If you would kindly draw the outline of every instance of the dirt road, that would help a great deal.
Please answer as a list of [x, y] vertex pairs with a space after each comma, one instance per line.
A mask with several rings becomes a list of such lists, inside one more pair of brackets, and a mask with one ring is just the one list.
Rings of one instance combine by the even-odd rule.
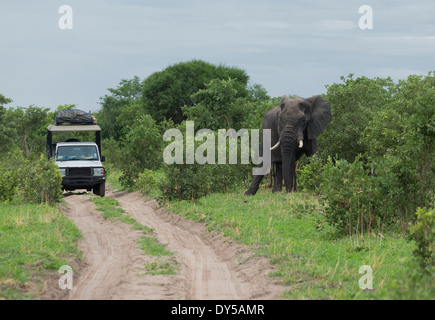
[[120, 193], [114, 194], [108, 191], [107, 196], [116, 198], [127, 213], [138, 222], [155, 230], [154, 236], [174, 254], [173, 258], [179, 266], [176, 275], [148, 275], [144, 266], [154, 259], [143, 253], [137, 242], [143, 232], [131, 229], [131, 225], [118, 221], [104, 220], [87, 195], [81, 194], [67, 195], [64, 200], [69, 204], [64, 214], [75, 222], [83, 236], [79, 246], [86, 258], [86, 265], [79, 268], [79, 273], [74, 275], [73, 289], [69, 291], [68, 299], [146, 299], [161, 300], [182, 299], [193, 300], [216, 299], [279, 299], [284, 288], [267, 275], [272, 269], [265, 259], [253, 256], [252, 251], [217, 234], [208, 232], [205, 225], [186, 220], [175, 214], [169, 214], [160, 209], [156, 210], [156, 202], [146, 202], [139, 193]]

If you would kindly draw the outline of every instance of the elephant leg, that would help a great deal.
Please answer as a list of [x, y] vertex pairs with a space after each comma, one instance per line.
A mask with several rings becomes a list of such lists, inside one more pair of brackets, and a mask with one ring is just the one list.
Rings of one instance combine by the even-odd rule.
[[280, 162], [276, 162], [275, 165], [275, 170], [274, 183], [273, 192], [281, 192], [282, 190], [282, 182], [283, 178], [282, 171], [282, 163]]
[[245, 196], [254, 195], [256, 194], [259, 188], [259, 186], [264, 176], [262, 175], [256, 175], [258, 176], [253, 176], [255, 177], [249, 188], [244, 194]]

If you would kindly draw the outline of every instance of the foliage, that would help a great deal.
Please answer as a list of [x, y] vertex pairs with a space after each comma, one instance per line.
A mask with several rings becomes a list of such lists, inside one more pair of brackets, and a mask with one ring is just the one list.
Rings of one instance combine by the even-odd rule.
[[6, 111], [4, 105], [9, 103], [13, 101], [12, 100], [0, 94], [0, 138], [1, 136], [0, 143], [0, 152], [5, 152], [11, 149], [11, 147], [13, 144], [12, 134], [13, 134], [12, 130], [5, 120], [4, 115]]
[[192, 95], [192, 99], [196, 101], [196, 104], [192, 106], [184, 106], [182, 110], [187, 119], [195, 121], [195, 129], [199, 130], [205, 128], [212, 130], [216, 130], [225, 128], [227, 129], [232, 128], [236, 130], [243, 128], [259, 128], [257, 125], [252, 127], [250, 123], [245, 121], [254, 113], [262, 119], [265, 115], [261, 112], [256, 112], [259, 107], [267, 103], [270, 99], [260, 85], [254, 85], [250, 87], [248, 96], [244, 97], [240, 97], [238, 90], [239, 85], [235, 79], [213, 79], [207, 84], [205, 89], [201, 89]]
[[13, 153], [9, 152], [0, 159], [0, 202], [10, 201], [14, 198], [16, 191], [18, 187], [18, 182], [19, 172], [17, 168], [20, 162], [18, 161], [22, 160], [21, 153], [18, 151]]
[[244, 112], [244, 117], [240, 127], [244, 128], [257, 129], [261, 129], [264, 116], [268, 111], [272, 109], [279, 104], [281, 97], [276, 97], [274, 98], [270, 98], [265, 100], [255, 101], [254, 102], [250, 101], [246, 101], [243, 106]]
[[40, 158], [31, 162], [26, 161], [24, 168], [22, 168], [22, 186], [21, 186], [25, 199], [29, 202], [53, 204], [59, 202], [62, 198], [62, 177], [56, 164], [53, 159], [48, 160], [44, 154], [40, 154]]
[[418, 208], [416, 212], [416, 223], [410, 227], [410, 231], [409, 238], [416, 242], [417, 247], [414, 252], [414, 254], [420, 266], [424, 271], [430, 275], [435, 276], [435, 210], [433, 209], [422, 208]]
[[122, 164], [123, 158], [123, 154], [122, 156], [123, 151], [121, 148], [121, 143], [111, 137], [111, 138], [102, 139], [102, 154], [105, 155], [106, 161], [106, 165], [109, 164], [115, 167], [116, 168], [120, 168]]
[[329, 156], [347, 160], [347, 161], [352, 162], [358, 154], [364, 155], [369, 149], [367, 141], [361, 139], [362, 133], [378, 110], [382, 110], [391, 101], [394, 85], [393, 81], [389, 78], [384, 79], [380, 78], [370, 79], [366, 77], [353, 78], [353, 73], [346, 78], [341, 76], [342, 83], [336, 83], [326, 86], [327, 90], [323, 97], [330, 103], [333, 118], [324, 131], [318, 138], [319, 151], [324, 160]]
[[122, 174], [120, 179], [123, 185], [128, 188], [132, 188], [136, 184], [138, 176], [141, 173], [146, 169], [156, 170], [161, 166], [162, 160], [162, 152], [161, 152], [163, 143], [158, 126], [153, 118], [149, 115], [145, 115], [138, 119], [137, 119], [134, 126], [130, 127], [125, 139], [122, 149], [120, 167]]
[[184, 118], [182, 110], [183, 106], [192, 107], [198, 102], [193, 95], [202, 89], [205, 89], [207, 83], [214, 79], [234, 79], [235, 83], [235, 88], [238, 97], [246, 97], [248, 94], [247, 85], [249, 77], [244, 70], [234, 67], [229, 67], [222, 65], [217, 66], [200, 60], [193, 60], [191, 61], [178, 63], [170, 66], [161, 71], [153, 73], [143, 81], [143, 86], [142, 90], [145, 107], [147, 111], [155, 120], [160, 121], [164, 119], [171, 119], [177, 124], [181, 123]]
[[303, 157], [303, 164], [297, 171], [297, 189], [301, 191], [308, 192], [320, 193], [321, 191], [319, 187], [323, 180], [323, 176], [322, 173], [324, 164], [322, 159], [316, 154], [311, 157]]
[[195, 129], [199, 130], [205, 128], [212, 130], [217, 130], [223, 128], [238, 128], [240, 120], [243, 114], [243, 110], [238, 109], [234, 103], [238, 96], [236, 80], [230, 79], [226, 80], [214, 79], [207, 84], [205, 89], [200, 89], [199, 91], [192, 95], [192, 99], [197, 103], [192, 106], [185, 106], [182, 108], [183, 112], [187, 119], [195, 121]]
[[101, 110], [95, 114], [99, 125], [103, 128], [102, 133], [102, 138], [114, 138], [116, 141], [125, 136], [127, 127], [144, 112], [143, 104], [141, 101], [142, 91], [142, 85], [139, 77], [135, 76], [131, 80], [122, 79], [117, 88], [109, 88], [110, 94], [100, 98]]
[[46, 132], [48, 108], [42, 108], [32, 105], [27, 108], [18, 107], [14, 108], [9, 108], [4, 114], [3, 119], [8, 125], [10, 129], [10, 136], [14, 144], [18, 145], [23, 152], [24, 156], [28, 158], [34, 155], [45, 151], [45, 136]]
[[20, 151], [16, 150], [5, 155], [0, 162], [0, 201], [9, 201], [18, 195], [22, 196], [26, 202], [54, 204], [60, 201], [62, 197], [62, 177], [59, 172], [58, 168], [55, 164], [53, 160], [49, 160], [42, 154], [36, 159], [31, 161], [26, 159]]
[[[230, 143], [226, 143], [226, 153], [225, 164], [219, 164], [218, 151], [217, 145], [218, 141], [218, 133], [209, 131], [210, 133], [204, 140], [197, 137], [192, 141], [196, 158], [202, 150], [202, 155], [207, 158], [204, 164], [201, 164], [196, 161], [192, 164], [187, 164], [185, 160], [181, 163], [165, 164], [164, 169], [166, 179], [160, 186], [163, 198], [171, 200], [174, 199], [197, 199], [213, 192], [225, 192], [231, 190], [236, 186], [243, 182], [249, 175], [251, 169], [248, 164], [229, 164]], [[215, 143], [210, 144], [215, 150], [200, 149], [202, 145], [208, 143], [208, 138]], [[187, 141], [190, 137], [183, 136], [182, 154], [186, 156], [186, 149]], [[186, 123], [184, 122], [177, 127], [180, 132], [185, 132]], [[241, 139], [237, 139], [237, 154], [240, 155], [241, 147]], [[214, 155], [207, 152], [214, 152]]]
[[359, 157], [351, 164], [346, 160], [337, 160], [334, 162], [330, 157], [323, 169], [323, 181], [320, 187], [322, 191], [322, 201], [327, 222], [335, 227], [339, 232], [351, 235], [373, 225], [373, 221], [374, 217], [371, 206], [367, 207], [368, 201], [368, 191], [367, 176]]
[[162, 170], [156, 171], [145, 169], [143, 173], [139, 173], [136, 186], [139, 191], [144, 195], [154, 197], [154, 198], [159, 197], [160, 193], [159, 186], [164, 183], [164, 173]]
[[[326, 98], [330, 103], [334, 118], [325, 131], [318, 139], [320, 157], [325, 160], [329, 157], [337, 159], [337, 166], [333, 169], [328, 165], [330, 171], [322, 176], [326, 181], [322, 188], [326, 201], [335, 208], [327, 209], [331, 219], [342, 224], [339, 229], [343, 232], [349, 227], [345, 220], [350, 221], [348, 215], [372, 216], [378, 226], [391, 225], [394, 220], [406, 230], [407, 221], [412, 220], [417, 207], [433, 206], [433, 189], [435, 177], [433, 167], [435, 152], [433, 148], [435, 133], [435, 78], [431, 72], [426, 76], [411, 76], [394, 84], [391, 79], [361, 77], [356, 79], [351, 74], [347, 79], [342, 77], [343, 83], [327, 86]], [[352, 184], [333, 184], [334, 178], [343, 178], [358, 166], [361, 170], [360, 174], [352, 177]], [[349, 192], [349, 199], [342, 198], [342, 204], [337, 202], [342, 192]], [[353, 163], [359, 152], [361, 164]], [[360, 190], [361, 196], [355, 197], [355, 187]], [[370, 171], [370, 180], [366, 177]], [[333, 177], [332, 171], [338, 176]], [[356, 202], [358, 209], [353, 206]]]

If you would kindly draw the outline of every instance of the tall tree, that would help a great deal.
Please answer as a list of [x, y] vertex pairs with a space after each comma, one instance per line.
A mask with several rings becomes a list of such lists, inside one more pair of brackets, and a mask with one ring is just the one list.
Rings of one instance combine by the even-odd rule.
[[21, 149], [26, 157], [30, 157], [39, 152], [43, 152], [46, 146], [45, 139], [47, 120], [47, 115], [49, 111], [49, 108], [43, 108], [32, 105], [27, 108], [17, 107], [8, 109], [2, 118], [7, 122], [9, 127], [14, 130], [13, 140]]
[[142, 89], [144, 105], [149, 114], [158, 121], [165, 119], [171, 119], [176, 123], [180, 123], [185, 117], [182, 111], [182, 106], [193, 106], [196, 102], [193, 94], [202, 89], [206, 89], [206, 84], [210, 83], [211, 80], [216, 79], [226, 80], [230, 78], [235, 80], [235, 87], [238, 97], [245, 97], [249, 94], [247, 87], [249, 77], [244, 70], [234, 67], [230, 67], [223, 65], [215, 65], [199, 60], [193, 60], [191, 61], [178, 63], [170, 66], [161, 71], [152, 74], [144, 80]]
[[4, 115], [7, 109], [3, 106], [13, 101], [10, 99], [5, 97], [4, 95], [0, 94], [0, 151], [3, 152], [9, 149], [11, 139], [10, 138], [11, 134], [11, 130], [10, 126], [7, 125], [4, 120]]
[[103, 96], [100, 103], [102, 107], [100, 111], [95, 114], [98, 122], [103, 129], [102, 134], [104, 138], [111, 137], [119, 140], [125, 133], [124, 127], [133, 120], [135, 119], [136, 115], [144, 112], [141, 100], [142, 92], [142, 86], [139, 77], [134, 76], [134, 78], [129, 80], [121, 80], [120, 84], [115, 88], [109, 88], [110, 95]]

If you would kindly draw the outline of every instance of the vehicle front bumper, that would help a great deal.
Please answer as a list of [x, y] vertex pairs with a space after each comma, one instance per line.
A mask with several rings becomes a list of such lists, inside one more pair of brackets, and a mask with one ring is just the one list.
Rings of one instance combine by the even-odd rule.
[[100, 183], [105, 182], [106, 178], [105, 174], [104, 176], [64, 176], [62, 180], [62, 185], [65, 190], [86, 189], [91, 189], [99, 185]]

